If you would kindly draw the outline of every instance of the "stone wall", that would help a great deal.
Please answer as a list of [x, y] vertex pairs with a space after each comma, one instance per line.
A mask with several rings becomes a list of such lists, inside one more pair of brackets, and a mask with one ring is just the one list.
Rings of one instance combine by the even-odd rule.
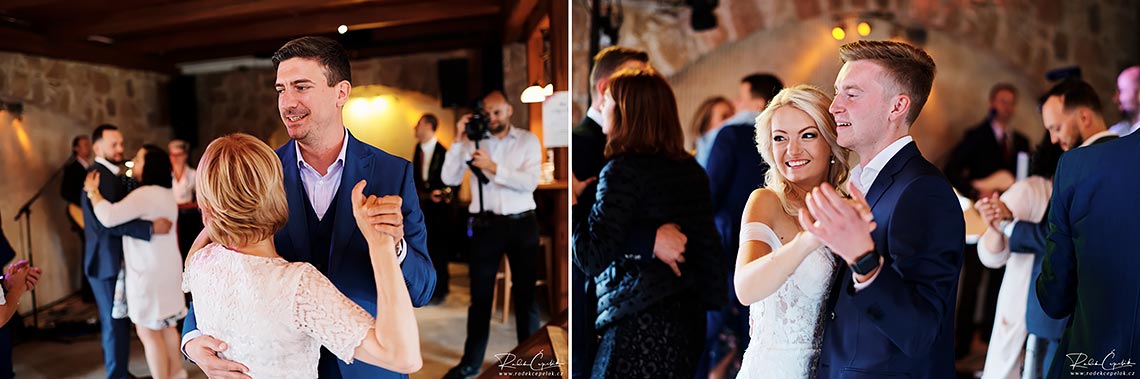
[[[903, 36], [905, 28], [919, 28], [927, 31], [926, 47], [940, 67], [931, 101], [916, 125], [915, 136], [927, 157], [939, 162], [964, 130], [984, 117], [988, 87], [999, 81], [1010, 81], [1021, 89], [1016, 127], [1034, 138], [1043, 135], [1033, 101], [1050, 85], [1043, 76], [1048, 69], [1078, 65], [1105, 102], [1110, 123], [1117, 119], [1111, 99], [1119, 69], [1140, 62], [1140, 35], [1134, 32], [1140, 21], [1140, 6], [1130, 0], [1040, 1], [838, 0], [770, 1], [766, 0], [722, 0], [716, 12], [719, 22], [717, 29], [695, 33], [689, 26], [690, 9], [663, 2], [624, 1], [624, 22], [619, 33], [619, 44], [648, 51], [653, 65], [670, 79], [678, 96], [682, 120], [686, 125], [699, 100], [712, 95], [734, 96], [738, 79], [750, 72], [771, 71], [789, 83], [807, 82], [829, 90], [839, 67], [837, 46], [855, 40], [854, 24], [862, 15], [881, 14], [871, 19], [873, 34], [865, 38], [882, 39]], [[575, 118], [585, 110], [587, 54], [578, 52], [588, 46], [588, 8], [583, 0], [574, 1]], [[842, 41], [833, 40], [829, 31], [837, 21], [846, 24], [848, 36]]]
[[[37, 300], [40, 306], [60, 299], [78, 290], [81, 279], [82, 248], [76, 234], [71, 232], [65, 214], [65, 203], [59, 196], [60, 179], [50, 177], [69, 158], [71, 138], [81, 134], [89, 135], [96, 125], [109, 122], [120, 127], [124, 135], [125, 157], [129, 159], [143, 143], [165, 144], [172, 134], [167, 111], [167, 75], [4, 52], [0, 52], [0, 99], [7, 102], [23, 102], [24, 108], [22, 120], [15, 120], [10, 112], [0, 112], [0, 167], [8, 180], [0, 181], [0, 217], [6, 237], [17, 249], [20, 259], [27, 259], [24, 247], [23, 220], [17, 223], [12, 220], [20, 206], [46, 184], [46, 189], [32, 207], [31, 239], [35, 264], [46, 271], [37, 290]], [[21, 301], [20, 312], [31, 310], [30, 294]]]
[[[468, 58], [471, 64], [478, 64], [477, 50], [458, 50], [450, 52], [419, 54], [352, 61], [353, 89], [352, 98], [388, 96], [401, 114], [382, 116], [377, 114], [374, 127], [392, 133], [362, 132], [374, 137], [377, 145], [393, 153], [411, 159], [411, 146], [415, 143], [411, 128], [422, 112], [431, 112], [442, 118], [438, 134], [446, 146], [454, 135], [455, 110], [439, 108], [440, 88], [438, 78], [438, 61], [442, 59]], [[244, 132], [269, 142], [274, 148], [288, 140], [276, 106], [277, 98], [273, 87], [276, 75], [272, 67], [201, 75], [197, 77], [197, 89], [201, 146], [193, 148], [199, 154], [210, 141], [217, 137], [234, 132]], [[527, 115], [526, 109], [517, 99], [526, 84], [525, 46], [521, 44], [504, 45], [504, 80], [508, 98], [515, 105], [515, 114], [512, 119], [516, 125], [524, 125]], [[368, 120], [346, 114], [346, 120], [351, 118], [363, 126]], [[357, 134], [354, 124], [349, 126]], [[400, 125], [387, 125], [394, 122]]]

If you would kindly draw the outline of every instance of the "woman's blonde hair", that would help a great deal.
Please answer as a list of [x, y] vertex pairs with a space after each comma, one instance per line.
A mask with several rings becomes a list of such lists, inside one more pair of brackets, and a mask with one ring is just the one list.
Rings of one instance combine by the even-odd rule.
[[828, 110], [832, 101], [831, 97], [816, 87], [804, 84], [786, 88], [779, 92], [756, 119], [756, 141], [759, 152], [769, 167], [765, 176], [765, 186], [770, 189], [777, 195], [786, 214], [795, 218], [798, 209], [786, 199], [794, 191], [778, 167], [780, 163], [775, 158], [772, 151], [772, 119], [775, 112], [782, 107], [790, 107], [800, 110], [809, 116], [818, 128], [821, 135], [830, 148], [834, 164], [828, 156], [829, 167], [826, 181], [842, 194], [846, 195], [846, 184], [853, 159], [853, 152], [838, 145], [835, 122]]
[[197, 173], [197, 200], [203, 212], [206, 230], [212, 241], [234, 249], [272, 237], [287, 221], [288, 209], [283, 182], [283, 171], [280, 159], [267, 144], [249, 134], [235, 133], [216, 139], [209, 144], [199, 162]]

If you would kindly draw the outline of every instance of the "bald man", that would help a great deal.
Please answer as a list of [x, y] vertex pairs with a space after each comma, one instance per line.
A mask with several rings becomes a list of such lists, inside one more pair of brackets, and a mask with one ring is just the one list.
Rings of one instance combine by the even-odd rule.
[[512, 295], [516, 311], [517, 341], [521, 343], [537, 330], [539, 319], [534, 303], [535, 259], [539, 239], [533, 194], [538, 184], [543, 150], [536, 136], [528, 131], [512, 126], [509, 119], [514, 110], [503, 94], [496, 91], [483, 97], [483, 110], [488, 121], [488, 130], [478, 138], [478, 146], [465, 133], [471, 114], [463, 116], [457, 123], [456, 140], [447, 152], [441, 175], [442, 181], [449, 186], [458, 186], [468, 169], [480, 171], [488, 181], [481, 184], [477, 175], [471, 175], [472, 201], [468, 209], [474, 217], [469, 263], [471, 300], [468, 312], [467, 336], [462, 359], [443, 378], [466, 378], [477, 374], [484, 360], [488, 341], [494, 283], [502, 255], [506, 254], [512, 274]]
[[1140, 128], [1140, 65], [1128, 67], [1119, 74], [1117, 81], [1117, 90], [1114, 99], [1121, 112], [1122, 120], [1116, 124], [1112, 125], [1108, 130], [1116, 133], [1122, 137], [1132, 133]]

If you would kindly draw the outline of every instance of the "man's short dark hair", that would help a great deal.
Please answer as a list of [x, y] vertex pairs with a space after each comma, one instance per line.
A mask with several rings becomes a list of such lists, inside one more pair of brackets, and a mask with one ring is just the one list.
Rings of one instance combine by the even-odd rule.
[[351, 85], [351, 72], [348, 55], [343, 46], [334, 40], [323, 37], [306, 36], [289, 41], [275, 52], [271, 59], [276, 71], [281, 62], [293, 58], [302, 58], [316, 60], [322, 68], [330, 87], [341, 81], [348, 81]]
[[429, 113], [425, 113], [421, 118], [421, 121], [426, 121], [431, 125], [432, 131], [436, 131], [438, 126], [439, 121], [437, 117], [433, 114]]
[[1045, 100], [1054, 96], [1060, 96], [1063, 106], [1063, 110], [1067, 112], [1082, 106], [1087, 107], [1098, 115], [1102, 115], [1102, 104], [1093, 87], [1083, 80], [1077, 79], [1068, 79], [1051, 88], [1042, 99]]
[[741, 83], [749, 83], [751, 95], [753, 99], [762, 98], [767, 102], [771, 102], [772, 98], [784, 88], [783, 84], [775, 75], [765, 73], [763, 74], [754, 74], [747, 76], [741, 80]]
[[630, 60], [636, 60], [648, 64], [649, 58], [647, 53], [640, 50], [618, 46], [612, 46], [604, 49], [597, 53], [593, 58], [593, 67], [589, 76], [590, 88], [590, 92], [592, 95], [599, 80], [610, 77], [616, 70], [621, 65]]
[[81, 140], [87, 139], [90, 137], [86, 135], [78, 135], [74, 137], [72, 141], [71, 146], [73, 150], [78, 147]]
[[112, 130], [119, 130], [117, 127], [111, 124], [102, 124], [97, 127], [92, 134], [92, 144], [99, 142], [103, 137], [105, 131]]
[[1002, 91], [1008, 91], [1013, 94], [1016, 99], [1018, 93], [1017, 89], [1012, 83], [1002, 83], [998, 83], [991, 87], [989, 94], [989, 100], [993, 101], [998, 93]]

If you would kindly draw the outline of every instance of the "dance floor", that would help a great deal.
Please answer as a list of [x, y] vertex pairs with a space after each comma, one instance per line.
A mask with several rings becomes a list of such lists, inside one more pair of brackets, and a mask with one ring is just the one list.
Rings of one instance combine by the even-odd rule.
[[[85, 378], [100, 379], [105, 377], [97, 327], [82, 327], [85, 320], [96, 316], [94, 305], [85, 305], [76, 295], [49, 310], [41, 311], [40, 323], [62, 325], [54, 335], [19, 342], [14, 349], [15, 377], [27, 379]], [[469, 285], [466, 264], [451, 263], [452, 280], [448, 297], [443, 304], [416, 309], [419, 326], [424, 365], [420, 371], [410, 376], [414, 379], [439, 378], [460, 359], [465, 338], [465, 326], [469, 296]], [[494, 363], [494, 353], [510, 351], [516, 344], [513, 307], [511, 317], [503, 324], [500, 312], [493, 313], [490, 340], [484, 366]], [[136, 377], [149, 377], [141, 343], [136, 337], [132, 340], [129, 372]], [[190, 371], [192, 379], [207, 377], [193, 365], [184, 360], [183, 365]], [[543, 323], [550, 319], [544, 307], [540, 304]], [[539, 301], [545, 301], [544, 296], [538, 294]], [[95, 329], [95, 333], [85, 332]]]

